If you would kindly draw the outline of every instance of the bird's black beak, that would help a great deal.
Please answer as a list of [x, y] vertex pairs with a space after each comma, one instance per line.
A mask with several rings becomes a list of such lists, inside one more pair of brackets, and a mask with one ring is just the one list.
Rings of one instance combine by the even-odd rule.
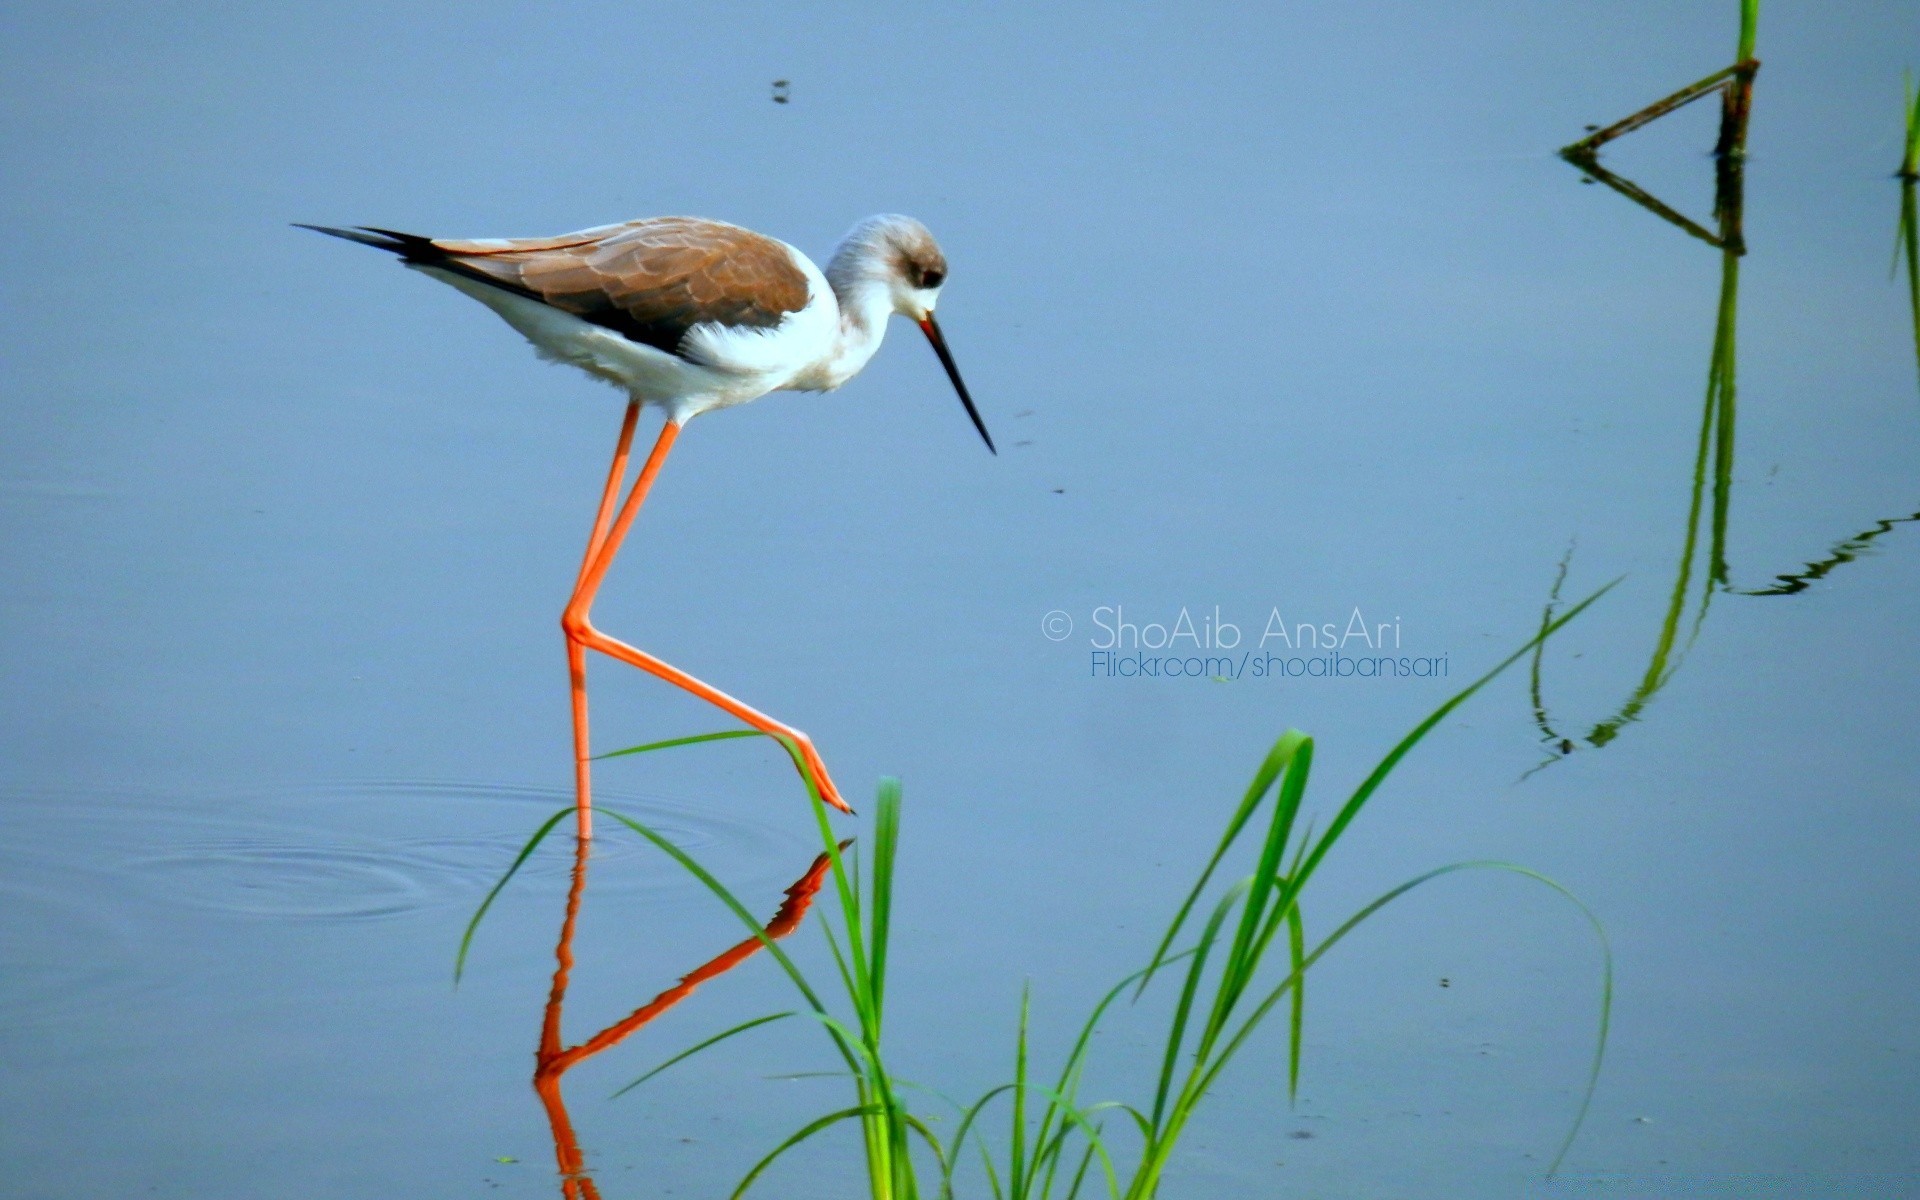
[[933, 347], [956, 390], [970, 418], [991, 452], [997, 455], [997, 450], [971, 398], [939, 328], [932, 314], [928, 314], [917, 322]]

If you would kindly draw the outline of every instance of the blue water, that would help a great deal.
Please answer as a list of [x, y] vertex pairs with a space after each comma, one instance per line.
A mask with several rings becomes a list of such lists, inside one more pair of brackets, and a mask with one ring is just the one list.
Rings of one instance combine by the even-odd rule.
[[[1898, 523], [1799, 593], [1744, 595], [1919, 507], [1920, 387], [1905, 281], [1891, 278], [1901, 91], [1920, 33], [1907, 4], [1765, 11], [1748, 163], [1726, 580], [1694, 632], [1699, 574], [1664, 685], [1604, 747], [1584, 742], [1646, 676], [1682, 557], [1721, 277], [1720, 254], [1580, 176], [1551, 150], [1727, 62], [1735, 5], [1366, 5], [1295, 10], [509, 9], [28, 7], [3, 39], [9, 298], [0, 317], [0, 556], [0, 1176], [17, 1196], [558, 1195], [546, 1120], [528, 1084], [566, 888], [564, 847], [544, 849], [489, 915], [457, 992], [451, 958], [471, 909], [570, 785], [560, 612], [621, 412], [614, 392], [539, 362], [479, 305], [286, 222], [366, 223], [462, 236], [549, 233], [646, 213], [697, 212], [766, 230], [823, 257], [855, 217], [895, 209], [926, 220], [954, 264], [940, 318], [1003, 454], [987, 456], [911, 328], [840, 394], [776, 396], [688, 429], [595, 610], [597, 623], [810, 732], [850, 796], [899, 774], [907, 801], [889, 1037], [898, 1072], [963, 1096], [1007, 1075], [1020, 986], [1032, 983], [1038, 1053], [1049, 1061], [1105, 985], [1140, 964], [1271, 740], [1290, 725], [1319, 739], [1310, 809], [1322, 818], [1403, 731], [1534, 632], [1563, 561], [1568, 599], [1625, 578], [1547, 651], [1541, 695], [1574, 751], [1549, 765], [1523, 663], [1429, 738], [1326, 862], [1305, 912], [1318, 931], [1401, 879], [1450, 860], [1513, 859], [1565, 882], [1605, 921], [1619, 970], [1611, 1048], [1590, 1118], [1555, 1182], [1541, 1178], [1575, 1111], [1597, 1020], [1598, 950], [1575, 909], [1511, 876], [1452, 876], [1386, 913], [1315, 969], [1300, 1102], [1287, 1107], [1282, 1033], [1259, 1038], [1207, 1101], [1163, 1196], [1920, 1195], [1915, 719], [1920, 522]], [[840, 1081], [768, 1077], [832, 1066], [816, 1033], [762, 1030], [611, 1102], [606, 1093], [702, 1035], [793, 1002], [778, 973], [754, 961], [566, 1078], [572, 1117], [604, 1195], [716, 1196], [806, 1119], [850, 1102]], [[777, 748], [737, 741], [602, 765], [602, 799], [660, 824], [769, 914], [816, 849], [806, 805]], [[566, 1016], [571, 1040], [618, 1019], [742, 935], [699, 886], [628, 836], [597, 847]], [[1174, 625], [1182, 608], [1257, 638], [1270, 624], [1391, 624], [1398, 654], [1445, 660], [1444, 678], [1124, 678], [1095, 669], [1099, 622]], [[1605, 161], [1699, 222], [1711, 220], [1714, 113], [1703, 103], [1615, 143]], [[604, 662], [594, 667], [595, 732], [606, 747], [726, 726], [701, 704]], [[793, 1200], [856, 1194], [852, 1135], [809, 1143], [764, 1184]], [[1147, 1011], [1102, 1035], [1088, 1097], [1138, 1097], [1156, 1045]], [[811, 922], [789, 941], [803, 963], [830, 970]]]

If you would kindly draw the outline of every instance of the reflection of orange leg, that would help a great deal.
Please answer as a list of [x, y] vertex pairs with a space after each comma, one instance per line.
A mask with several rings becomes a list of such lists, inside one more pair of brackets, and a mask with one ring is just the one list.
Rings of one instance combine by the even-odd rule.
[[593, 600], [681, 428], [670, 419], [665, 425], [610, 528], [604, 524], [625, 460], [635, 410], [630, 406], [608, 491], [604, 496], [586, 561], [561, 622], [568, 641], [573, 688], [578, 816], [580, 835], [590, 836], [590, 788], [586, 709], [584, 650], [592, 649], [641, 669], [698, 696], [763, 733], [791, 741], [826, 802], [843, 811], [852, 812], [833, 784], [812, 742], [805, 734], [773, 719], [667, 663], [595, 630], [589, 617]]
[[553, 1137], [564, 1200], [600, 1200], [598, 1190], [585, 1168], [585, 1162], [561, 1093], [561, 1077], [571, 1062], [562, 1055], [561, 1022], [564, 1000], [574, 962], [572, 946], [584, 889], [589, 840], [583, 836], [577, 838], [565, 915], [556, 951], [556, 968], [544, 1016], [534, 1082], [535, 1089], [547, 1113]]
[[[564, 1200], [601, 1200], [595, 1184], [588, 1172], [562, 1093], [562, 1076], [575, 1064], [613, 1046], [691, 995], [702, 984], [730, 970], [759, 951], [765, 945], [759, 936], [747, 938], [682, 977], [679, 982], [627, 1016], [573, 1048], [564, 1047], [562, 1031], [563, 1007], [574, 963], [573, 942], [583, 897], [589, 840], [580, 836], [577, 840], [565, 915], [555, 950], [556, 967], [542, 1025], [533, 1084], [549, 1119]], [[814, 859], [805, 873], [786, 890], [784, 901], [762, 931], [768, 939], [784, 938], [798, 927], [831, 866], [831, 857], [823, 852]]]

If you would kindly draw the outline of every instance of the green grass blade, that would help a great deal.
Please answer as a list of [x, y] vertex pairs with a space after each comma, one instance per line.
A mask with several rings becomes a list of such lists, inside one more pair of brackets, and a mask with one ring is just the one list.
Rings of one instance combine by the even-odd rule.
[[594, 756], [590, 761], [599, 761], [683, 746], [730, 739], [768, 736], [757, 730], [748, 729], [715, 732], [674, 738], [643, 744]]
[[759, 1017], [746, 1021], [708, 1038], [669, 1058], [611, 1094], [608, 1099], [617, 1098], [664, 1071], [714, 1045], [759, 1026], [796, 1015], [789, 1011]]
[[1026, 1116], [1025, 1100], [1028, 1087], [1028, 1031], [1030, 1008], [1030, 985], [1023, 985], [1016, 1041], [1014, 1087], [1012, 1094], [1012, 1122], [1008, 1187], [1011, 1200], [1026, 1200], [1028, 1185], [1025, 1160]]
[[857, 1007], [860, 993], [839, 942], [830, 925], [824, 921], [819, 924], [823, 935], [827, 943], [846, 994], [854, 999]]
[[1340, 810], [1294, 874], [1293, 889], [1295, 895], [1361, 809], [1404, 757], [1444, 718], [1527, 653], [1538, 643], [1551, 636], [1618, 584], [1617, 578], [1597, 590], [1546, 625], [1529, 641], [1437, 708], [1398, 743], [1376, 766]]
[[1204, 972], [1209, 953], [1227, 916], [1245, 893], [1251, 881], [1241, 880], [1232, 886], [1215, 906], [1192, 953], [1193, 957], [1175, 1011], [1166, 1042], [1152, 1113], [1152, 1127], [1158, 1131], [1185, 1039], [1185, 1032]]
[[[1122, 979], [1107, 992], [1093, 1009], [1084, 1023], [1062, 1067], [1056, 1090], [1071, 1101], [1077, 1091], [1077, 1081], [1091, 1043], [1091, 1039], [1107, 1009], [1130, 987], [1147, 973], [1142, 969]], [[1188, 949], [1162, 959], [1161, 966], [1170, 965], [1194, 954], [1196, 950]], [[1122, 1106], [1139, 1120], [1144, 1120], [1137, 1111], [1127, 1106]]]
[[1916, 90], [1913, 84], [1911, 72], [1903, 73], [1904, 106], [1906, 123], [1903, 160], [1899, 176], [1910, 181], [1920, 176], [1920, 90]]
[[1218, 866], [1273, 783], [1286, 768], [1305, 735], [1291, 729], [1275, 743], [1229, 822], [1226, 831], [1204, 870], [1184, 901], [1141, 976], [1135, 995], [1136, 1001], [1151, 981]]
[[1105, 1147], [1100, 1128], [1092, 1124], [1077, 1107], [1067, 1102], [1063, 1096], [1041, 1085], [1034, 1084], [1029, 1086], [1048, 1100], [1049, 1104], [1060, 1111], [1064, 1121], [1070, 1122], [1093, 1147], [1101, 1161], [1110, 1191], [1117, 1194], [1119, 1189], [1117, 1175], [1110, 1155]]
[[1290, 1105], [1297, 1102], [1298, 1089], [1302, 1055], [1305, 993], [1305, 936], [1303, 919], [1297, 904], [1290, 904], [1286, 911], [1288, 927], [1290, 964], [1298, 980], [1292, 989], [1289, 1029], [1288, 1096]]
[[1263, 949], [1260, 934], [1269, 914], [1269, 901], [1280, 884], [1280, 872], [1293, 817], [1298, 811], [1311, 771], [1313, 740], [1296, 730], [1288, 730], [1289, 735], [1297, 735], [1299, 740], [1280, 780], [1278, 798], [1235, 937], [1228, 954], [1200, 1050], [1203, 1057], [1222, 1028], [1258, 966]]
[[1300, 966], [1268, 994], [1202, 1074], [1193, 1093], [1196, 1099], [1212, 1087], [1220, 1072], [1280, 998], [1305, 977], [1305, 972], [1358, 926], [1398, 898], [1439, 877], [1470, 870], [1494, 870], [1512, 873], [1545, 885], [1575, 905], [1595, 932], [1602, 952], [1602, 982], [1596, 1046], [1583, 1097], [1573, 1123], [1549, 1167], [1548, 1176], [1556, 1172], [1586, 1119], [1604, 1062], [1604, 1056], [1610, 1030], [1614, 969], [1610, 940], [1596, 914], [1570, 890], [1549, 877], [1524, 866], [1501, 861], [1481, 860], [1446, 865], [1423, 873], [1387, 891], [1356, 912], [1305, 956]]
[[731, 1194], [731, 1200], [739, 1200], [759, 1177], [785, 1152], [820, 1132], [843, 1120], [862, 1118], [877, 1112], [877, 1108], [869, 1105], [844, 1109], [816, 1119], [791, 1135], [771, 1152], [755, 1164]]
[[871, 906], [868, 940], [873, 1018], [871, 1036], [878, 1040], [884, 1012], [884, 996], [895, 868], [898, 847], [902, 796], [901, 784], [897, 778], [888, 777], [881, 780], [877, 788], [872, 882], [869, 894]]
[[[966, 1136], [988, 1104], [1002, 1094], [1015, 1089], [1016, 1084], [1002, 1084], [990, 1089], [964, 1111], [953, 1136], [952, 1144], [955, 1151], [952, 1162], [943, 1173], [941, 1195], [944, 1200], [952, 1198], [951, 1176]], [[981, 1151], [986, 1160], [989, 1173], [993, 1172], [991, 1157], [983, 1139], [979, 1139]], [[996, 1174], [992, 1179], [995, 1196], [1002, 1195]]]
[[[825, 1006], [805, 976], [775, 939], [766, 933], [759, 921], [724, 885], [696, 860], [652, 829], [617, 811], [596, 806], [595, 811], [604, 813], [641, 836], [675, 861], [709, 889], [750, 930], [795, 986], [816, 1016], [826, 1017]], [[835, 1039], [842, 1055], [855, 1072], [860, 1069], [852, 1049]]]
[[948, 1157], [938, 1138], [921, 1119], [902, 1110], [901, 1119], [908, 1128], [919, 1135], [933, 1153], [944, 1177], [947, 1170]]
[[578, 811], [574, 805], [560, 810], [544, 822], [519, 852], [511, 865], [489, 891], [467, 924], [458, 947], [454, 969], [454, 983], [457, 988], [463, 974], [465, 961], [473, 939], [483, 918], [499, 894], [548, 834], [567, 816]]
[[1094, 1146], [1090, 1142], [1084, 1150], [1079, 1164], [1072, 1178], [1066, 1200], [1075, 1200], [1084, 1182], [1084, 1178], [1091, 1163], [1095, 1150]]
[[868, 966], [863, 934], [865, 928], [859, 891], [854, 885], [846, 864], [841, 843], [834, 835], [817, 782], [795, 742], [782, 735], [775, 735], [777, 741], [786, 749], [805, 783], [818, 830], [831, 861], [831, 873], [848, 937], [847, 954], [847, 970], [852, 982], [848, 987], [849, 998], [855, 1005], [864, 1027], [871, 1024], [871, 973]]

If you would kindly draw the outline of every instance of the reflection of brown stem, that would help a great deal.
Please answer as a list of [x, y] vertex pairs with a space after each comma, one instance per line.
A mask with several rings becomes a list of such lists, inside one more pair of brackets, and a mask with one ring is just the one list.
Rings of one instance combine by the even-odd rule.
[[[589, 839], [576, 836], [575, 854], [565, 915], [555, 952], [556, 968], [543, 1020], [534, 1078], [534, 1087], [549, 1118], [564, 1200], [599, 1200], [598, 1190], [588, 1173], [561, 1091], [561, 1076], [577, 1063], [615, 1045], [692, 994], [699, 985], [736, 967], [765, 945], [759, 936], [745, 939], [682, 977], [680, 981], [635, 1011], [574, 1047], [564, 1047], [561, 1036], [562, 1010], [574, 962], [572, 945], [584, 890]], [[825, 853], [817, 856], [805, 873], [786, 890], [783, 902], [763, 930], [767, 938], [781, 939], [799, 926], [832, 861]]]
[[1641, 127], [1706, 95], [1730, 78], [1742, 74], [1750, 81], [1759, 64], [1758, 60], [1749, 60], [1723, 69], [1662, 99], [1615, 123], [1567, 146], [1561, 152], [1563, 156], [1591, 155], [1603, 144]]
[[[1740, 197], [1754, 78], [1761, 63], [1750, 58], [1722, 70], [1602, 130], [1561, 149], [1558, 155], [1590, 177], [1698, 239], [1737, 255], [1745, 253]], [[1715, 91], [1722, 96], [1722, 117], [1714, 154], [1716, 165], [1715, 219], [1720, 229], [1715, 233], [1679, 213], [1636, 184], [1600, 166], [1597, 149], [1603, 144]]]
[[1719, 135], [1714, 152], [1716, 167], [1716, 192], [1715, 215], [1720, 227], [1721, 245], [1735, 254], [1745, 253], [1742, 218], [1745, 150], [1752, 99], [1754, 75], [1759, 65], [1757, 61], [1738, 65], [1734, 76], [1722, 89], [1723, 109]]
[[1667, 205], [1632, 181], [1616, 175], [1600, 165], [1596, 157], [1563, 151], [1562, 156], [1596, 181], [1607, 186], [1648, 211], [1715, 247], [1723, 247], [1720, 237]]

